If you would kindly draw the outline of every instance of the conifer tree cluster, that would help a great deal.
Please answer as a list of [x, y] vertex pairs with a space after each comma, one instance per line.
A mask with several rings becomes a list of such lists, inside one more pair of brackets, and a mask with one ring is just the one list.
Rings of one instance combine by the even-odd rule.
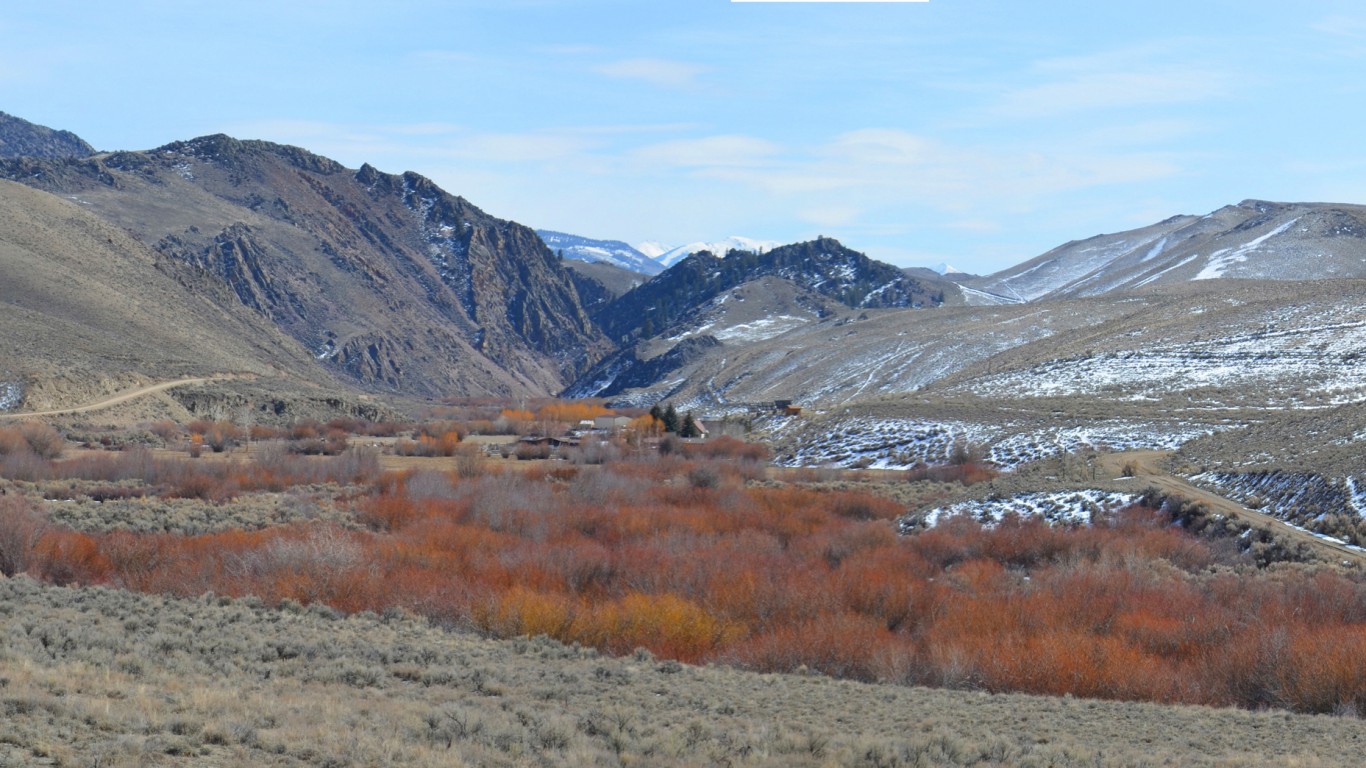
[[665, 432], [678, 435], [685, 438], [696, 438], [702, 436], [702, 431], [691, 410], [681, 419], [675, 406], [671, 403], [662, 409], [657, 402], [651, 409], [650, 415], [661, 423]]

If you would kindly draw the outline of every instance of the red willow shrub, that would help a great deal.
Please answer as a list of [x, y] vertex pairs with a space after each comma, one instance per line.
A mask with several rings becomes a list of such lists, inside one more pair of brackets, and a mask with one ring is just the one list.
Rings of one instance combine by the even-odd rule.
[[31, 481], [73, 479], [114, 482], [140, 479], [160, 495], [223, 502], [245, 492], [260, 491], [281, 491], [293, 486], [324, 483], [365, 484], [376, 481], [381, 475], [377, 451], [365, 448], [353, 448], [333, 457], [308, 457], [288, 454], [282, 446], [270, 445], [256, 451], [251, 460], [209, 462], [159, 458], [143, 447], [125, 451], [89, 454], [66, 460], [45, 460], [31, 454], [22, 454], [23, 461], [0, 459], [0, 476]]
[[[207, 592], [326, 603], [344, 611], [407, 608], [443, 623], [501, 636], [542, 634], [623, 654], [643, 645], [658, 655], [694, 662], [717, 661], [765, 671], [810, 670], [852, 678], [1006, 691], [1329, 712], [1366, 711], [1366, 585], [1359, 576], [1300, 568], [1268, 572], [1211, 571], [1223, 550], [1191, 537], [1151, 510], [1131, 509], [1093, 527], [1060, 529], [1035, 520], [1010, 519], [991, 529], [960, 518], [915, 536], [896, 536], [891, 519], [901, 510], [880, 498], [791, 487], [695, 486], [687, 480], [702, 460], [673, 456], [644, 461], [622, 461], [553, 479], [548, 474], [461, 478], [455, 472], [370, 476], [372, 491], [354, 502], [359, 531], [318, 523], [194, 536], [78, 533], [49, 527], [16, 560], [30, 573], [61, 582], [105, 582], [143, 590], [191, 596]], [[287, 462], [269, 467], [226, 469], [222, 481], [259, 487], [272, 472], [277, 483], [305, 476]], [[141, 468], [167, 483], [173, 470], [142, 457]], [[201, 465], [182, 461], [176, 471], [201, 472]]]

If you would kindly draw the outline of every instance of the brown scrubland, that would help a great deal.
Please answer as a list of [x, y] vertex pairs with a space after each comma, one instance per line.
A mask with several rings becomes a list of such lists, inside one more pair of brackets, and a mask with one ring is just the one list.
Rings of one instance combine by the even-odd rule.
[[[1253, 558], [1237, 537], [1188, 531], [1174, 512], [1134, 505], [1072, 529], [1016, 517], [990, 528], [963, 517], [909, 536], [896, 533], [904, 504], [821, 478], [766, 479], [764, 449], [729, 438], [700, 444], [620, 438], [564, 450], [564, 460], [530, 463], [462, 450], [469, 425], [404, 426], [410, 443], [454, 446], [440, 469], [384, 472], [375, 449], [350, 446], [331, 456], [291, 448], [304, 441], [400, 432], [359, 423], [279, 433], [208, 423], [180, 432], [163, 424], [146, 431], [186, 450], [175, 457], [143, 447], [61, 454], [49, 429], [24, 425], [0, 429], [0, 567], [14, 596], [3, 629], [18, 642], [4, 657], [6, 711], [23, 716], [0, 743], [29, 750], [46, 738], [46, 759], [71, 762], [56, 733], [100, 743], [99, 733], [138, 731], [137, 744], [98, 764], [135, 764], [148, 753], [186, 755], [277, 764], [361, 764], [386, 759], [436, 763], [448, 749], [474, 764], [667, 764], [957, 765], [1254, 764], [1241, 745], [1215, 740], [1202, 747], [1077, 738], [1031, 742], [1002, 724], [955, 731], [952, 718], [904, 731], [847, 727], [935, 699], [948, 709], [1000, 703], [999, 694], [1044, 694], [1056, 718], [1095, 699], [1241, 709], [1155, 709], [1257, 729], [1271, 711], [1337, 716], [1284, 722], [1344, 731], [1333, 738], [1366, 738], [1366, 578], [1329, 564], [1274, 562]], [[330, 659], [317, 640], [271, 641], [279, 658], [318, 657], [317, 665], [261, 674], [256, 651], [222, 645], [219, 658], [182, 634], [150, 647], [194, 657], [193, 670], [177, 684], [141, 638], [105, 636], [166, 625], [134, 605], [216, 621], [229, 614], [251, 626], [304, 621], [301, 638], [338, 626], [372, 648], [363, 659]], [[378, 741], [348, 751], [317, 732], [322, 712], [301, 713], [302, 701], [324, 694], [343, 717], [362, 718], [372, 707], [397, 724], [389, 759]], [[695, 696], [689, 718], [663, 726], [664, 710], [586, 704], [586, 689], [647, 686], [659, 697]], [[674, 685], [682, 680], [719, 691], [776, 685], [803, 697], [792, 719], [768, 720], [752, 699], [726, 705]], [[433, 659], [457, 647], [538, 658], [546, 678], [534, 686], [494, 664], [437, 673]], [[89, 712], [118, 688], [172, 685], [179, 710], [135, 694], [146, 720]], [[901, 486], [979, 481], [982, 470], [903, 474]], [[1304, 764], [1337, 764], [1334, 749], [1303, 743], [1265, 754], [1317, 756]], [[234, 671], [272, 725], [231, 703]], [[92, 630], [70, 627], [73, 609], [103, 616]], [[91, 653], [114, 655], [103, 682], [93, 670]], [[827, 695], [869, 711], [828, 710]], [[256, 432], [252, 454], [234, 446]], [[295, 736], [320, 752], [301, 754]]]

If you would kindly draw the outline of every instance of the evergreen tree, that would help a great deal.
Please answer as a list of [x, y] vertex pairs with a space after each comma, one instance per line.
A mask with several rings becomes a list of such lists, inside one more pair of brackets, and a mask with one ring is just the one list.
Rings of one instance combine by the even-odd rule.
[[664, 426], [664, 430], [669, 433], [678, 433], [682, 425], [677, 411], [673, 403], [668, 403], [661, 420]]
[[664, 412], [659, 403], [655, 403], [651, 408], [649, 414], [655, 421], [663, 422]]
[[686, 415], [682, 426], [679, 432], [680, 436], [686, 438], [697, 438], [702, 436], [702, 431], [694, 418], [693, 414], [690, 410]]

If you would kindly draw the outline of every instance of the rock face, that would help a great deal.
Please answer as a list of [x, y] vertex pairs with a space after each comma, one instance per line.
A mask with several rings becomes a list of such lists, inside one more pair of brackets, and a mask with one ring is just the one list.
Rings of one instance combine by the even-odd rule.
[[229, 289], [223, 293], [264, 315], [333, 369], [370, 388], [425, 395], [542, 394], [557, 392], [611, 349], [584, 309], [573, 277], [531, 229], [493, 217], [416, 173], [388, 174], [366, 165], [355, 171], [298, 148], [216, 135], [150, 150], [54, 160], [24, 158], [0, 163], [0, 175], [74, 199], [153, 246], [182, 283], [212, 296], [214, 282]]
[[119, 227], [109, 223], [77, 203], [12, 182], [0, 181], [0, 342], [0, 409], [23, 405], [36, 409], [74, 405], [147, 383], [230, 373], [251, 378], [271, 378], [273, 387], [296, 389], [337, 383], [312, 355], [262, 315], [240, 304], [220, 281], [205, 281], [204, 290], [189, 290], [171, 263]]
[[86, 157], [95, 153], [94, 148], [72, 132], [60, 131], [34, 124], [0, 111], [0, 158], [38, 157], [43, 158], [75, 158]]
[[[821, 326], [838, 314], [863, 317], [867, 311], [941, 305], [944, 299], [943, 286], [932, 286], [889, 265], [872, 260], [827, 238], [759, 253], [732, 251], [722, 260], [707, 252], [695, 254], [593, 314], [620, 349], [579, 378], [567, 391], [566, 395], [611, 397], [619, 404], [646, 405], [669, 397], [709, 406], [722, 405], [754, 378], [729, 368], [730, 363], [805, 328]], [[746, 396], [790, 397], [803, 368], [782, 363], [794, 350], [763, 356], [762, 367], [780, 367], [785, 382], [746, 390]], [[840, 351], [818, 344], [811, 350], [827, 361], [842, 356]]]
[[772, 275], [854, 308], [879, 308], [925, 306], [942, 302], [942, 294], [929, 293], [920, 282], [893, 267], [846, 248], [834, 239], [822, 238], [813, 241], [783, 246], [762, 254], [732, 250], [724, 259], [707, 252], [696, 253], [593, 314], [608, 336], [619, 343], [638, 338], [648, 338], [667, 330], [684, 315], [733, 287]]
[[712, 335], [703, 335], [686, 338], [659, 355], [642, 359], [642, 350], [635, 347], [625, 349], [609, 357], [589, 372], [566, 392], [570, 397], [613, 397], [634, 389], [646, 389], [654, 386], [683, 370], [687, 366], [705, 358], [707, 354], [722, 347], [722, 343]]

